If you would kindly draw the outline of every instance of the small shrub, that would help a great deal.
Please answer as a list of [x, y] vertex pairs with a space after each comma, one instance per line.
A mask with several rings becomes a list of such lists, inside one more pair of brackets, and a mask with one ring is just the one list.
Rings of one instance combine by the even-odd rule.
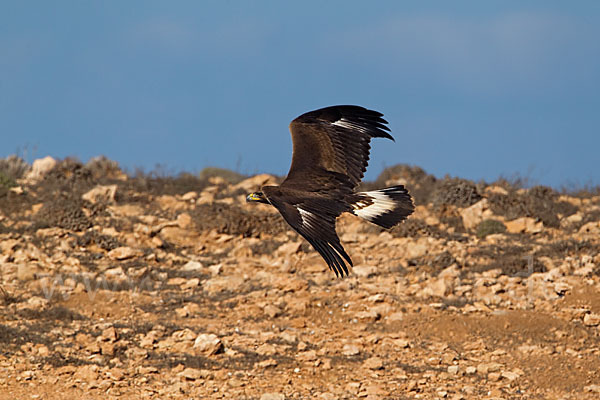
[[240, 182], [246, 178], [246, 176], [237, 172], [230, 170], [222, 168], [212, 167], [205, 167], [199, 174], [199, 178], [205, 180], [214, 177], [218, 177], [222, 178], [226, 181], [231, 184], [236, 184]]
[[4, 181], [14, 182], [14, 181], [23, 177], [30, 167], [24, 160], [19, 157], [15, 155], [10, 155], [4, 159], [0, 159], [0, 185], [4, 184]]
[[501, 221], [490, 219], [486, 219], [481, 222], [477, 227], [476, 234], [479, 238], [484, 238], [488, 235], [492, 234], [503, 233], [506, 231], [506, 227]]

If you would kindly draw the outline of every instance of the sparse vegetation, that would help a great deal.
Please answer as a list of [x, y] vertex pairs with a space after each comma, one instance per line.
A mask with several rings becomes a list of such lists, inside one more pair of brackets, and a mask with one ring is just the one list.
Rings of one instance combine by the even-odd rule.
[[476, 232], [477, 237], [481, 238], [485, 238], [487, 236], [491, 234], [504, 233], [506, 230], [506, 226], [500, 221], [493, 219], [486, 219], [481, 222], [477, 227]]

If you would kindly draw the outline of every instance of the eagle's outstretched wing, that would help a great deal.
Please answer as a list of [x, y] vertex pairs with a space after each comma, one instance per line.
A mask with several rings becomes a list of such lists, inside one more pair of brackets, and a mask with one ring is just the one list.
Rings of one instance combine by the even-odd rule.
[[338, 276], [348, 275], [348, 269], [344, 259], [351, 266], [353, 266], [351, 259], [342, 246], [335, 230], [336, 217], [339, 216], [345, 206], [328, 199], [309, 198], [301, 199], [295, 197], [277, 187], [264, 187], [265, 194], [271, 203], [281, 214], [289, 225], [309, 242], [313, 247], [323, 258], [331, 270]]
[[317, 191], [325, 195], [330, 191], [333, 196], [350, 193], [362, 179], [369, 160], [370, 140], [375, 137], [383, 137], [393, 140], [382, 114], [359, 106], [347, 105], [338, 105], [324, 108], [306, 113], [293, 120], [290, 125], [293, 147], [292, 163], [287, 177], [281, 186], [295, 188], [313, 192]]

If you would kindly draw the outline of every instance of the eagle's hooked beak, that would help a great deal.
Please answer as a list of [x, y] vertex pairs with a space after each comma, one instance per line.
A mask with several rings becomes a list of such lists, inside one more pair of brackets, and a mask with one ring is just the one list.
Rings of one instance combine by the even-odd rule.
[[269, 204], [268, 200], [266, 198], [262, 192], [255, 192], [250, 194], [249, 194], [246, 199], [246, 202], [259, 202]]

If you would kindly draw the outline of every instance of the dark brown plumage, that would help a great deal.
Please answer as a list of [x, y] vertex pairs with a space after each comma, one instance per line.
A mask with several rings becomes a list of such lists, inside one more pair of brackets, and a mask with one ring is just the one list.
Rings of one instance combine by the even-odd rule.
[[329, 107], [305, 113], [291, 122], [290, 127], [293, 144], [292, 163], [286, 179], [278, 186], [264, 186], [260, 191], [249, 195], [246, 201], [256, 201], [270, 204], [277, 208], [288, 224], [309, 242], [338, 276], [348, 274], [346, 262], [352, 266], [352, 261], [342, 246], [335, 230], [335, 220], [342, 212], [350, 212], [383, 227], [388, 228], [400, 222], [413, 212], [414, 208], [411, 197], [402, 185], [370, 192], [354, 192], [363, 177], [369, 160], [370, 140], [376, 136], [393, 140], [382, 114], [359, 106], [344, 105]]

